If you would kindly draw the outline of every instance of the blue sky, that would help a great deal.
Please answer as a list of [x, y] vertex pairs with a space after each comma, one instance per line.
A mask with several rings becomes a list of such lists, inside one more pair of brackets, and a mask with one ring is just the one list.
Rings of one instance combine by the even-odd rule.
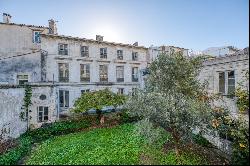
[[57, 20], [58, 33], [64, 35], [76, 36], [94, 39], [96, 34], [104, 35], [104, 40], [109, 41], [127, 43], [133, 43], [138, 40], [139, 45], [149, 46], [152, 45], [172, 45], [195, 50], [203, 50], [209, 47], [232, 45], [241, 48], [249, 46], [249, 0], [0, 0], [0, 14], [5, 12], [12, 15], [12, 22], [19, 23], [47, 26], [50, 18]]

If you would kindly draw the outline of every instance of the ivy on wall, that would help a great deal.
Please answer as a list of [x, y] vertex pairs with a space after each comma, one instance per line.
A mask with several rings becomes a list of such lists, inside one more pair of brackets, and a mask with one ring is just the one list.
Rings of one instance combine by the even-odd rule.
[[24, 99], [24, 106], [23, 104], [24, 108], [24, 111], [20, 113], [20, 116], [21, 120], [25, 120], [26, 121], [28, 117], [29, 106], [31, 105], [32, 89], [30, 85], [25, 85], [25, 95], [23, 101]]

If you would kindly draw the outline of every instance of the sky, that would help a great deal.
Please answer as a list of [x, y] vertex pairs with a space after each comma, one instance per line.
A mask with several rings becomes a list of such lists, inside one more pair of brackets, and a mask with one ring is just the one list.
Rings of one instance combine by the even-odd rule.
[[8, 13], [12, 16], [11, 21], [15, 23], [48, 26], [48, 20], [51, 18], [58, 21], [57, 24], [58, 34], [77, 37], [82, 37], [90, 39], [95, 39], [95, 35], [103, 35], [105, 41], [119, 42], [128, 44], [132, 44], [137, 41], [141, 45], [148, 47], [151, 45], [157, 46], [164, 45], [171, 45], [191, 49], [195, 51], [201, 51], [209, 47], [229, 46], [230, 45], [242, 48], [249, 46], [249, 0], [0, 0], [0, 14], [4, 13]]

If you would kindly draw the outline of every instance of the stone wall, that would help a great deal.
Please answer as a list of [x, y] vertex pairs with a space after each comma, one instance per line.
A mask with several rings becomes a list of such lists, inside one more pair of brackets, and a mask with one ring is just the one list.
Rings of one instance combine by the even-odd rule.
[[[28, 124], [31, 129], [39, 127], [44, 123], [50, 123], [55, 121], [59, 115], [57, 113], [58, 108], [57, 107], [57, 98], [56, 88], [50, 85], [46, 86], [45, 85], [37, 86], [33, 85], [32, 89], [31, 106], [29, 106], [29, 114], [30, 120], [28, 122], [20, 118], [21, 112], [25, 112], [24, 104], [23, 100], [25, 95], [25, 88], [21, 87], [6, 87], [0, 86], [0, 139], [16, 138], [26, 131]], [[38, 122], [38, 106], [48, 107], [48, 121], [44, 122]], [[41, 98], [41, 94], [45, 96], [45, 98]]]
[[0, 89], [0, 139], [4, 140], [9, 138], [9, 137], [13, 138], [17, 138], [18, 137], [27, 130], [27, 122], [22, 121], [19, 116], [20, 116], [20, 114], [23, 110], [23, 106], [24, 88], [16, 88], [12, 89]]

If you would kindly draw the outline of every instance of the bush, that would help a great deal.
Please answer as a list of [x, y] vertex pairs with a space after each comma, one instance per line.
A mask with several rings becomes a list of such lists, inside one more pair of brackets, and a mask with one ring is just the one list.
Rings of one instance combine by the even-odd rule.
[[120, 123], [123, 124], [128, 123], [137, 122], [142, 119], [138, 116], [132, 116], [126, 111], [128, 110], [123, 110], [122, 112], [118, 113], [118, 116], [120, 116]]
[[50, 138], [54, 136], [71, 133], [74, 132], [78, 131], [82, 129], [90, 127], [91, 123], [91, 119], [92, 118], [88, 117], [87, 118], [75, 120], [57, 122], [43, 125], [43, 127], [33, 130], [27, 132], [20, 136], [19, 141], [19, 146], [16, 147], [12, 149], [1, 155], [0, 156], [0, 165], [10, 165], [17, 164], [17, 162], [29, 152], [31, 148], [33, 143], [40, 142]]
[[199, 133], [200, 134], [192, 134], [192, 139], [195, 143], [204, 147], [212, 147], [212, 144]]
[[32, 138], [33, 142], [39, 142], [47, 139], [53, 136], [61, 135], [71, 133], [79, 130], [85, 128], [90, 127], [91, 121], [88, 119], [82, 119], [78, 120], [74, 120], [57, 122], [50, 124], [48, 124], [44, 127], [39, 128], [35, 130], [30, 131], [24, 134], [27, 136], [33, 137]]
[[0, 155], [0, 165], [12, 165], [17, 164], [17, 160], [18, 162], [24, 155], [30, 151], [32, 144], [32, 138], [30, 137], [21, 136], [19, 139], [19, 146], [16, 147], [12, 149], [6, 153]]

